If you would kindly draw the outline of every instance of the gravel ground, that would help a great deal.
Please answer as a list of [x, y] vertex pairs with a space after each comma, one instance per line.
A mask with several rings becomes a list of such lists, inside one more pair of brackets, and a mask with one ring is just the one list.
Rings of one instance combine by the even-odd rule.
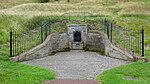
[[31, 65], [38, 66], [52, 70], [56, 73], [57, 80], [58, 79], [95, 79], [96, 75], [97, 75], [111, 68], [112, 68], [129, 63], [126, 61], [115, 59], [104, 56], [99, 55], [98, 53], [92, 52], [86, 52], [77, 50], [73, 50], [69, 52], [61, 52], [56, 54], [52, 56], [49, 56], [44, 58], [38, 59], [22, 62], [22, 63]]

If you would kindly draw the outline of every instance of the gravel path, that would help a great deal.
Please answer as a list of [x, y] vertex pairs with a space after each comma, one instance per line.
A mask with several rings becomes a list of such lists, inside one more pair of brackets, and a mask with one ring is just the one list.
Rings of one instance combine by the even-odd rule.
[[72, 50], [74, 51], [66, 52], [61, 52], [54, 55], [53, 56], [49, 56], [44, 58], [34, 60], [22, 62], [22, 63], [27, 64], [38, 66], [45, 68], [47, 68], [53, 70], [56, 74], [57, 79], [95, 79], [96, 75], [97, 75], [111, 68], [122, 65], [127, 64], [128, 62], [121, 60], [111, 58], [104, 56], [99, 55], [98, 53], [92, 52], [87, 52], [76, 50]]

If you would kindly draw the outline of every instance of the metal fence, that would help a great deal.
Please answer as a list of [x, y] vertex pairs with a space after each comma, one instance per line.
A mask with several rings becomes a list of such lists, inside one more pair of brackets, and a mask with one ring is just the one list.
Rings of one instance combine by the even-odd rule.
[[107, 35], [110, 41], [118, 47], [125, 51], [126, 51], [132, 54], [132, 55], [143, 56], [144, 56], [144, 27], [142, 26], [140, 30], [133, 30], [121, 27], [122, 26], [118, 26], [110, 21], [106, 19], [104, 21], [104, 31]]
[[[50, 33], [59, 32], [67, 32], [67, 25], [70, 24], [88, 24], [88, 29], [91, 30], [100, 30], [101, 32], [103, 25], [102, 27], [103, 21], [99, 18], [101, 17], [93, 16], [71, 15], [76, 13], [73, 13], [68, 15], [66, 14], [61, 15], [63, 16], [52, 17], [48, 17], [45, 22], [44, 20], [41, 25], [41, 22], [39, 26], [39, 24], [32, 26], [30, 26], [34, 28], [27, 28], [28, 30], [23, 31], [18, 28], [11, 27], [10, 30], [10, 57], [13, 57], [25, 52], [34, 47], [43, 42]], [[36, 23], [33, 22], [31, 25]], [[27, 24], [23, 24], [21, 25], [25, 25]], [[37, 20], [35, 19], [34, 19], [35, 21]], [[77, 13], [80, 14], [82, 13]]]
[[15, 29], [11, 27], [10, 30], [10, 57], [13, 57], [22, 53], [25, 52], [33, 47], [34, 47], [39, 44], [43, 42], [50, 33], [51, 32], [50, 29], [50, 23], [44, 23], [44, 24], [32, 30], [31, 30], [24, 32], [19, 32], [19, 30], [13, 30]]
[[43, 24], [39, 26], [34, 29], [27, 32], [23, 32], [21, 33], [17, 31], [19, 30], [14, 30], [14, 28], [11, 28], [10, 35], [10, 57], [12, 57], [21, 54], [43, 42], [46, 38], [51, 32], [63, 32], [61, 31], [67, 32], [67, 24], [80, 24], [84, 23], [88, 25], [88, 30], [93, 30], [104, 31], [107, 35], [111, 42], [123, 50], [135, 55], [144, 56], [144, 27], [141, 28], [141, 30], [129, 30], [129, 29], [118, 26], [110, 21], [109, 21], [106, 19], [102, 19], [101, 17], [93, 16], [85, 16], [81, 17], [75, 16], [65, 16], [65, 15], [60, 17], [54, 18], [49, 18], [48, 21], [44, 22], [43, 23]]

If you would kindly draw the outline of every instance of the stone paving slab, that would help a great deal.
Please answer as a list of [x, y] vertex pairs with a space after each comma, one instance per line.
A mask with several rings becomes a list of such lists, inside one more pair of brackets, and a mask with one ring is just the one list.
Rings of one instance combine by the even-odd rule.
[[56, 55], [46, 57], [39, 59], [32, 60], [23, 62], [22, 63], [31, 65], [38, 66], [52, 70], [55, 72], [57, 80], [58, 79], [77, 79], [83, 80], [81, 79], [91, 80], [95, 79], [97, 75], [107, 70], [118, 66], [127, 64], [129, 62], [125, 61], [116, 59], [104, 56], [102, 56], [95, 52], [88, 52], [77, 50], [72, 50], [74, 51], [66, 52], [61, 52], [54, 54]]
[[67, 80], [59, 79], [57, 80], [53, 80], [42, 83], [44, 84], [99, 84], [94, 80]]

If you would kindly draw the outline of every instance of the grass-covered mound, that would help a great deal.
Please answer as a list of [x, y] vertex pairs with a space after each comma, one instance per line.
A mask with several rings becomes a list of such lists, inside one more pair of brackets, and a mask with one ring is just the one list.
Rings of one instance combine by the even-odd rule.
[[137, 62], [127, 65], [122, 66], [106, 71], [99, 75], [98, 75], [96, 79], [103, 84], [149, 84], [150, 82], [150, 63], [138, 62]]
[[55, 78], [54, 73], [46, 69], [44, 69], [37, 67], [26, 65], [17, 63], [2, 61], [0, 61], [0, 84], [39, 84], [43, 81], [46, 80], [50, 80]]

